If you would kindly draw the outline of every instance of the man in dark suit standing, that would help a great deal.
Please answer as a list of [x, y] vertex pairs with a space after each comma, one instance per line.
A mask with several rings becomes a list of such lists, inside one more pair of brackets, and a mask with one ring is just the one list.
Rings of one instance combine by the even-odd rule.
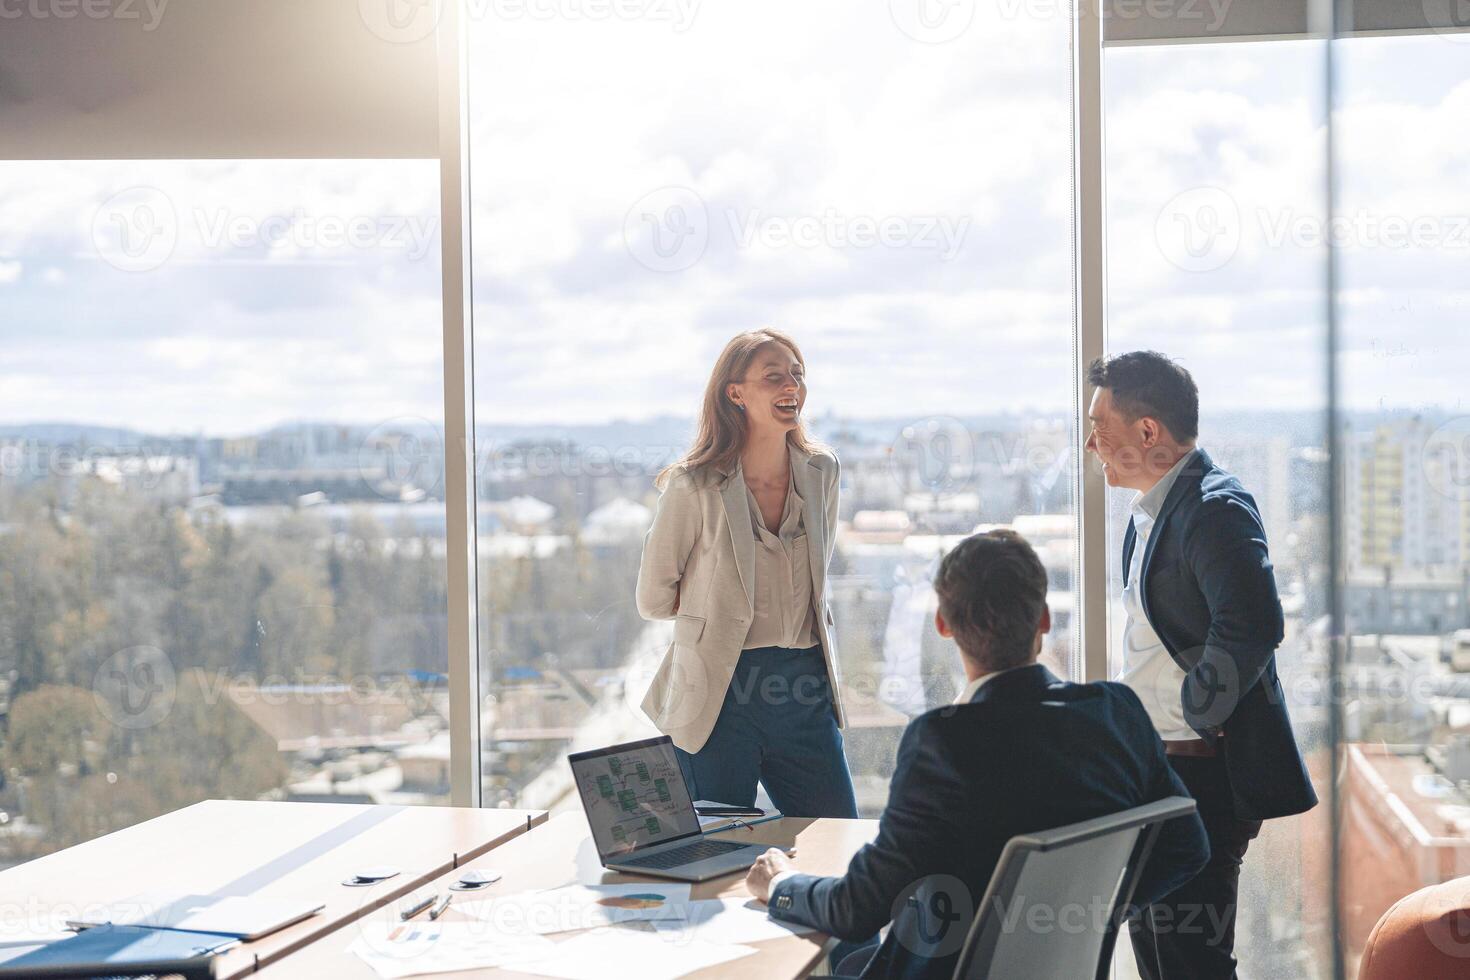
[[[940, 605], [934, 621], [940, 634], [956, 640], [969, 684], [954, 705], [934, 709], [912, 721], [901, 740], [889, 798], [875, 841], [856, 853], [845, 876], [820, 878], [797, 873], [796, 865], [779, 850], [769, 850], [748, 873], [747, 885], [774, 918], [801, 922], [853, 943], [868, 940], [893, 918], [893, 929], [862, 972], [863, 977], [949, 978], [1002, 849], [1011, 837], [1113, 813], [1186, 792], [1166, 762], [1162, 746], [1136, 694], [1118, 683], [1064, 683], [1035, 661], [1050, 626], [1046, 572], [1032, 548], [1012, 531], [1000, 530], [967, 537], [943, 559], [934, 584]], [[1208, 851], [1197, 815], [1166, 822], [1136, 886], [1135, 902], [1148, 903], [1184, 883], [1204, 865]], [[842, 973], [858, 972], [844, 962]]]
[[1204, 871], [1130, 923], [1138, 967], [1145, 980], [1214, 980], [1235, 977], [1234, 934], [1240, 865], [1263, 820], [1304, 812], [1318, 802], [1292, 732], [1276, 670], [1275, 651], [1283, 638], [1283, 620], [1261, 517], [1251, 495], [1197, 446], [1198, 392], [1190, 373], [1160, 353], [1134, 351], [1092, 363], [1088, 380], [1095, 390], [1089, 411], [1091, 431], [1085, 447], [1100, 459], [1109, 485], [1137, 491], [1123, 548], [1125, 626], [1119, 679], [1137, 693], [1163, 741], [1170, 764], [1195, 799], [1210, 841], [1211, 858]]

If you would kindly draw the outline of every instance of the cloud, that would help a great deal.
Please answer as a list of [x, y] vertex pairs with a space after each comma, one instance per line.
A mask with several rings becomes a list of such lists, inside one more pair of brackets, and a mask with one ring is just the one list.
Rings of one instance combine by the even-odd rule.
[[[811, 361], [814, 410], [856, 415], [1071, 411], [1071, 173], [1068, 23], [1045, 5], [977, 5], [974, 24], [946, 44], [922, 44], [902, 33], [884, 5], [750, 3], [698, 5], [687, 31], [656, 21], [497, 20], [472, 26], [472, 154], [477, 413], [481, 421], [583, 422], [692, 412], [718, 349], [733, 332], [767, 324], [795, 332]], [[244, 432], [299, 417], [367, 420], [442, 412], [438, 249], [415, 259], [382, 236], [362, 244], [322, 242], [320, 221], [435, 219], [438, 171], [432, 161], [133, 161], [0, 164], [0, 281], [7, 281], [0, 419], [66, 418], [165, 429]], [[1301, 408], [1320, 404], [1325, 298], [1321, 247], [1273, 237], [1273, 229], [1320, 218], [1324, 156], [1320, 43], [1286, 43], [1113, 50], [1108, 53], [1108, 257], [1111, 345], [1164, 347], [1193, 368], [1211, 406]], [[1345, 46], [1338, 122], [1345, 207], [1408, 215], [1469, 213], [1470, 90], [1456, 46], [1431, 38]], [[1448, 248], [1357, 248], [1344, 254], [1344, 344], [1350, 401], [1454, 399], [1467, 350], [1461, 253]], [[1187, 272], [1160, 251], [1155, 223], [1172, 197], [1200, 186], [1224, 189], [1242, 215], [1238, 247], [1218, 270]], [[634, 203], [668, 185], [693, 189], [706, 210], [708, 239], [697, 263], [673, 273], [639, 264], [624, 229]], [[147, 273], [110, 266], [96, 245], [98, 207], [127, 188], [156, 188], [176, 216], [177, 241], [166, 263]], [[901, 220], [911, 236], [900, 246], [854, 244], [854, 227]], [[918, 237], [923, 221], [965, 224], [948, 259]], [[775, 232], [824, 225], [815, 242], [791, 244]], [[1405, 86], [1406, 59], [1444, 84]]]

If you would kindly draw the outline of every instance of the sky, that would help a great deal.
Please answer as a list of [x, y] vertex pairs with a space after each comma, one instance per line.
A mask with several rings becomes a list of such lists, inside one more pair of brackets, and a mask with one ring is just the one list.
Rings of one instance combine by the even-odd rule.
[[[1042, 4], [973, 5], [973, 19], [934, 27], [903, 15], [903, 4], [644, 2], [627, 18], [481, 16], [470, 28], [477, 418], [480, 423], [579, 423], [692, 414], [719, 346], [738, 330], [771, 325], [795, 334], [808, 361], [811, 413], [892, 418], [1071, 411], [1070, 118], [1067, 23]], [[163, 432], [246, 433], [298, 418], [378, 423], [443, 415], [436, 165], [426, 161], [0, 162], [0, 423], [73, 420]], [[1163, 348], [1196, 373], [1207, 409], [1317, 410], [1324, 404], [1324, 180], [1323, 44], [1283, 43], [1114, 49], [1106, 56], [1109, 348]], [[1339, 217], [1354, 218], [1341, 237], [1343, 392], [1353, 407], [1457, 407], [1467, 350], [1465, 264], [1470, 254], [1470, 61], [1457, 38], [1427, 37], [1338, 44]]]

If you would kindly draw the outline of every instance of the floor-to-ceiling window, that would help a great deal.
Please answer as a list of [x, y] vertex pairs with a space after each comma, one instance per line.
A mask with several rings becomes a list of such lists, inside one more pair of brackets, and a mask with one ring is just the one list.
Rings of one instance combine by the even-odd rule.
[[5, 351], [0, 379], [0, 864], [14, 863], [210, 797], [447, 803], [443, 454], [437, 169], [432, 161], [256, 161], [9, 162], [0, 165], [0, 329]]
[[470, 21], [477, 449], [486, 801], [575, 807], [563, 758], [567, 745], [607, 744], [651, 731], [638, 706], [673, 624], [642, 622], [632, 600], [641, 546], [656, 499], [652, 477], [688, 447], [703, 387], [719, 350], [734, 333], [767, 325], [793, 334], [808, 361], [808, 424], [842, 459], [840, 528], [829, 581], [851, 721], [845, 739], [864, 815], [881, 810], [899, 736], [909, 717], [953, 697], [962, 684], [955, 649], [933, 633], [931, 575], [938, 557], [980, 525], [1012, 524], [1035, 543], [1051, 573], [1055, 623], [1046, 656], [1059, 673], [1081, 673], [1073, 639], [1074, 563], [1069, 55], [1070, 17], [1066, 10], [982, 5], [707, 3], [621, 4], [599, 18], [572, 7], [489, 8]]
[[[1336, 44], [1335, 139], [1339, 194], [1331, 234], [1338, 250], [1340, 557], [1345, 636], [1339, 669], [1343, 721], [1339, 751], [1343, 796], [1340, 862], [1343, 957], [1350, 975], [1355, 972], [1373, 926], [1392, 904], [1419, 888], [1470, 875], [1470, 628], [1470, 423], [1466, 409], [1465, 368], [1469, 355], [1467, 265], [1470, 260], [1470, 194], [1464, 180], [1470, 156], [1470, 34], [1353, 39]], [[1470, 964], [1464, 931], [1448, 918], [1425, 920], [1426, 938], [1447, 955]]]
[[[1331, 772], [1326, 700], [1329, 530], [1326, 424], [1327, 253], [1324, 241], [1298, 231], [1326, 225], [1324, 41], [1282, 41], [1112, 49], [1105, 57], [1108, 305], [1107, 346], [1110, 353], [1146, 348], [1167, 353], [1191, 372], [1200, 390], [1200, 445], [1254, 495], [1264, 520], [1287, 631], [1276, 660], [1295, 732], [1323, 804], [1303, 816], [1267, 821], [1248, 851], [1241, 881], [1236, 947], [1244, 976], [1291, 978], [1331, 976], [1328, 786]], [[1112, 489], [1109, 501], [1112, 667], [1121, 670], [1121, 547], [1134, 493]]]

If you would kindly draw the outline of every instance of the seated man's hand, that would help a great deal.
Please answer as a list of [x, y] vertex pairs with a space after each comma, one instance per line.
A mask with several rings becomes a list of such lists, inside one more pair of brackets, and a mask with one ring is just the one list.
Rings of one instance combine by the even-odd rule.
[[769, 901], [769, 894], [772, 880], [781, 873], [795, 871], [795, 866], [791, 859], [781, 850], [773, 847], [760, 856], [747, 874], [746, 883], [753, 897], [764, 903]]

